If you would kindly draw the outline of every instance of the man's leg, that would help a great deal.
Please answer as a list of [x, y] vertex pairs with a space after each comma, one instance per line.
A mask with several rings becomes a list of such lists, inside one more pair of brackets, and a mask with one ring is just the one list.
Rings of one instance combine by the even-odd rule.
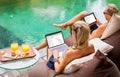
[[66, 22], [62, 24], [52, 24], [55, 25], [57, 27], [61, 27], [59, 28], [66, 29], [67, 27], [68, 26], [72, 26], [76, 21], [81, 20], [82, 20], [84, 16], [88, 15], [88, 12], [84, 11], [82, 12], [81, 12]]

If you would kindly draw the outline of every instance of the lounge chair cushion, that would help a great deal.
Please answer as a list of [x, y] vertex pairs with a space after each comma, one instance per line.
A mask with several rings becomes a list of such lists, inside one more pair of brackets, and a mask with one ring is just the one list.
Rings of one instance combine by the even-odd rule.
[[104, 40], [103, 41], [110, 44], [110, 45], [114, 46], [114, 49], [112, 50], [108, 53], [108, 57], [116, 64], [120, 71], [120, 30], [116, 32], [112, 35], [106, 39]]
[[93, 44], [95, 49], [95, 51], [99, 50], [104, 53], [106, 54], [111, 51], [114, 47], [111, 45], [103, 41], [99, 38], [95, 38], [91, 40], [90, 39], [89, 43]]
[[85, 63], [90, 60], [92, 60], [95, 53], [99, 50], [105, 54], [106, 54], [113, 49], [113, 46], [104, 42], [99, 38], [95, 38], [95, 39], [90, 40], [90, 44], [91, 42], [94, 46], [95, 50], [95, 52], [87, 56], [77, 59], [74, 60], [69, 63], [65, 68], [63, 72], [63, 73], [68, 74], [76, 71], [81, 68], [84, 64]]
[[57, 75], [54, 77], [104, 77], [102, 76], [107, 77], [119, 77], [120, 75], [120, 74], [117, 67], [116, 66], [110, 59], [105, 56], [107, 55], [105, 55], [99, 51], [97, 52], [96, 53], [92, 60], [89, 61], [85, 63], [83, 67], [79, 69], [80, 70], [71, 74], [66, 74], [68, 75], [64, 74]]
[[108, 58], [103, 54], [102, 53], [98, 51], [93, 58], [93, 59], [85, 63], [83, 67], [79, 69], [79, 71], [73, 73], [68, 75], [64, 74], [55, 75], [55, 74], [54, 70], [51, 70], [51, 69], [47, 67], [46, 62], [40, 62], [34, 66], [28, 69], [28, 71], [29, 77], [104, 77], [102, 76], [107, 77], [120, 77], [120, 74], [118, 69], [114, 63]]
[[92, 60], [95, 53], [93, 53], [87, 56], [76, 59], [70, 62], [65, 68], [63, 72], [65, 74], [69, 74], [74, 72], [83, 67], [84, 64], [90, 60]]
[[104, 39], [110, 36], [116, 32], [120, 29], [120, 16], [116, 14], [114, 14], [109, 22], [107, 27], [103, 33], [103, 36], [102, 34], [101, 39]]

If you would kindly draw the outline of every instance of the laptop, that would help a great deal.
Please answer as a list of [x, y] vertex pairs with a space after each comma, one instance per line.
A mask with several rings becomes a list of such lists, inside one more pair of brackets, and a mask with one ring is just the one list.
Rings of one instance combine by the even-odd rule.
[[97, 19], [94, 13], [93, 12], [83, 17], [83, 20], [90, 25], [96, 24], [94, 23], [98, 20]]
[[64, 39], [62, 33], [62, 31], [59, 31], [45, 35], [46, 41], [47, 39], [48, 47], [50, 50], [51, 51], [58, 50], [59, 51], [63, 51], [67, 49], [69, 47], [67, 46], [69, 45], [65, 44]]
[[83, 19], [86, 23], [90, 25], [90, 29], [91, 33], [96, 29], [98, 28], [97, 24], [95, 23], [97, 20], [97, 19], [94, 13], [92, 13], [94, 12], [90, 13], [87, 15], [83, 17]]

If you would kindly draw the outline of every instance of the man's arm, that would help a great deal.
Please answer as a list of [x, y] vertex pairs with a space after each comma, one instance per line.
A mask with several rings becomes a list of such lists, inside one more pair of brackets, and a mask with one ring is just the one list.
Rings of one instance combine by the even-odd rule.
[[98, 28], [92, 32], [89, 39], [98, 38], [100, 38], [101, 37], [103, 33], [106, 28], [107, 24], [105, 24], [100, 26]]

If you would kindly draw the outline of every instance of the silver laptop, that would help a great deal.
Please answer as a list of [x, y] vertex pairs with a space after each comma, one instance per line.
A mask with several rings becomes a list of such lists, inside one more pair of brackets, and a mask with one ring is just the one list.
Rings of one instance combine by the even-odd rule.
[[93, 12], [83, 17], [83, 20], [90, 25], [94, 24], [97, 20], [97, 19], [94, 13]]
[[63, 36], [61, 31], [57, 31], [59, 32], [56, 32], [45, 35], [48, 45], [48, 46], [50, 50], [51, 51], [55, 50], [62, 51], [66, 50], [68, 47], [68, 46], [69, 45], [65, 44]]

